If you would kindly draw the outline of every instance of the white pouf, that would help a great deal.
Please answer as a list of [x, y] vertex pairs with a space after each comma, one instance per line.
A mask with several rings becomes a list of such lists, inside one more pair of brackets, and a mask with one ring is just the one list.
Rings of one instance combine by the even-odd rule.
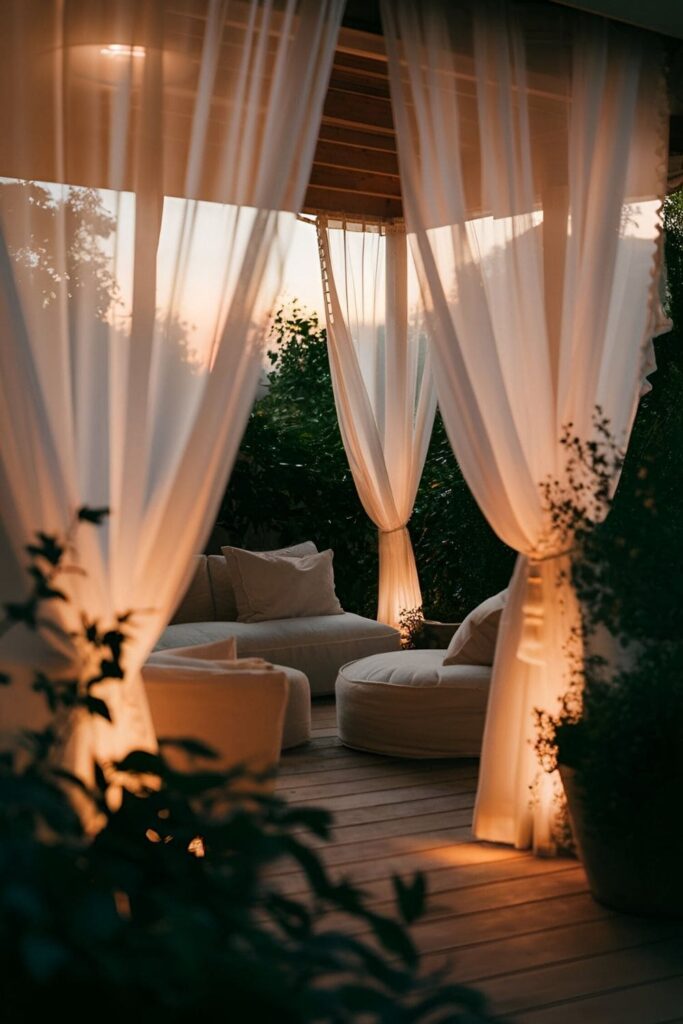
[[491, 672], [491, 667], [461, 665], [443, 666], [444, 650], [411, 650], [373, 655], [341, 666], [336, 682], [337, 721], [339, 737], [344, 744], [352, 748], [399, 757], [426, 758], [478, 757], [480, 753]]
[[273, 667], [285, 673], [289, 682], [289, 688], [284, 720], [282, 746], [283, 750], [298, 746], [308, 741], [311, 734], [311, 692], [308, 678], [303, 672], [286, 666], [277, 665]]

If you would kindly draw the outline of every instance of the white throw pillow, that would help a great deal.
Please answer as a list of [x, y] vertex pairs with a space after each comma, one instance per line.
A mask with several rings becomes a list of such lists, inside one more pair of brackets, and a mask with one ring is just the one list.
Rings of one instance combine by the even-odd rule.
[[206, 555], [200, 554], [195, 557], [195, 572], [188, 588], [174, 614], [170, 624], [213, 621], [215, 617], [215, 611], [210, 582]]
[[239, 622], [255, 622], [289, 618], [343, 614], [343, 610], [336, 596], [332, 563], [334, 553], [330, 550], [319, 553], [292, 557], [278, 554], [248, 552], [240, 549], [222, 548], [229, 565], [235, 592]]
[[[238, 612], [237, 601], [235, 593], [232, 566], [226, 555], [227, 551], [240, 551], [244, 549], [227, 546], [221, 548], [222, 554], [208, 556], [208, 571], [215, 608], [215, 617], [217, 621], [237, 621]], [[317, 548], [314, 542], [308, 541], [263, 553], [281, 555], [292, 557], [317, 553]]]
[[461, 624], [452, 638], [443, 661], [444, 666], [453, 665], [474, 665], [489, 666], [493, 664], [500, 620], [507, 596], [507, 588], [498, 594], [485, 600], [470, 613]]

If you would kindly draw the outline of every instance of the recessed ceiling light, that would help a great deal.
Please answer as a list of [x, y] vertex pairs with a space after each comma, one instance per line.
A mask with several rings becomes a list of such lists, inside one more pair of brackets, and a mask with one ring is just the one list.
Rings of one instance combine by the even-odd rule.
[[141, 46], [113, 43], [100, 48], [101, 55], [112, 58], [144, 58], [146, 54], [145, 47]]

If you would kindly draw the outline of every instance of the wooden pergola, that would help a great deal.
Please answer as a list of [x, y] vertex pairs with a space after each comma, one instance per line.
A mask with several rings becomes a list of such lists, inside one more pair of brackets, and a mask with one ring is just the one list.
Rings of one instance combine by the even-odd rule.
[[[337, 47], [303, 213], [323, 212], [367, 219], [401, 219], [403, 212], [396, 142], [393, 122], [386, 57], [378, 0], [349, 0]], [[673, 186], [679, 184], [674, 174], [683, 172], [683, 5], [672, 0], [644, 4], [638, 0], [593, 0], [570, 5], [631, 23], [664, 36], [670, 55], [670, 159]]]

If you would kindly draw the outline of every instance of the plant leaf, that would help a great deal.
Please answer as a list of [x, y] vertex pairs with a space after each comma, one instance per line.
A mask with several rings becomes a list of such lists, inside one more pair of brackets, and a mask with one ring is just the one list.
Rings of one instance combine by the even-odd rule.
[[170, 738], [162, 738], [158, 740], [160, 747], [173, 747], [182, 750], [192, 757], [199, 757], [213, 760], [217, 759], [219, 755], [215, 750], [201, 741], [193, 738], [179, 737], [172, 737]]
[[411, 885], [398, 876], [392, 876], [392, 882], [398, 906], [402, 919], [407, 924], [411, 924], [425, 913], [426, 897], [426, 884], [424, 875], [419, 873], [414, 876]]
[[90, 714], [99, 716], [110, 722], [112, 721], [111, 713], [107, 704], [104, 700], [87, 694], [82, 700], [82, 705], [88, 710]]
[[91, 523], [95, 525], [101, 525], [104, 519], [108, 517], [110, 512], [109, 507], [92, 508], [84, 505], [78, 509], [77, 516], [79, 520]]

